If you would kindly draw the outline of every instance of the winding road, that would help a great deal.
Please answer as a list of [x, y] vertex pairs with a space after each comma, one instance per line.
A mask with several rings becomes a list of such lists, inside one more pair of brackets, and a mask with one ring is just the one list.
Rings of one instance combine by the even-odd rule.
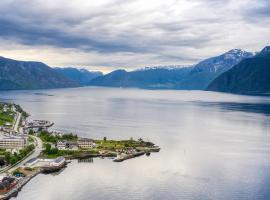
[[6, 170], [8, 170], [7, 172], [11, 173], [13, 171], [20, 167], [21, 167], [30, 160], [39, 156], [42, 150], [42, 144], [43, 146], [41, 139], [35, 136], [28, 136], [33, 138], [36, 144], [36, 147], [33, 153], [14, 166], [9, 169]]

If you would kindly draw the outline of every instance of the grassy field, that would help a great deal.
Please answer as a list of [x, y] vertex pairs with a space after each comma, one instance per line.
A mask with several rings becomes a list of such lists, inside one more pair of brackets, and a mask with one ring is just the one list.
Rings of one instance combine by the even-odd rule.
[[149, 142], [132, 140], [96, 140], [94, 141], [97, 145], [98, 150], [99, 149], [110, 150], [123, 149], [128, 148], [145, 147], [150, 147], [154, 145], [153, 143]]
[[[7, 104], [7, 106], [3, 106], [6, 104], [0, 103], [0, 126], [2, 126], [6, 124], [6, 123], [10, 123], [12, 124], [14, 122], [15, 118], [15, 112], [12, 111], [12, 106], [11, 104]], [[7, 108], [6, 112], [4, 112], [4, 107]]]
[[43, 149], [42, 155], [43, 157], [48, 158], [56, 158], [60, 156], [71, 157], [79, 157], [86, 154], [92, 154], [92, 155], [100, 153], [98, 151], [93, 149], [93, 150], [84, 151], [76, 150], [59, 150], [55, 148], [51, 148], [47, 149], [47, 147], [44, 151]]
[[14, 122], [14, 118], [13, 113], [10, 112], [6, 113], [1, 113], [0, 111], [0, 126], [2, 126], [6, 124], [7, 123], [13, 123]]

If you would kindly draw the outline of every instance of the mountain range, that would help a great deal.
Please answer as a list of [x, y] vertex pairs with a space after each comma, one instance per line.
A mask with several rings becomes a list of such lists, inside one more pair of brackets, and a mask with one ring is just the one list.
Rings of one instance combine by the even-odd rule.
[[124, 70], [117, 70], [110, 73], [106, 75], [98, 77], [90, 81], [89, 85], [99, 86], [120, 87], [132, 87], [152, 89], [170, 89], [175, 87], [180, 81], [186, 77], [189, 72], [194, 68], [190, 67], [181, 67], [159, 67], [147, 68], [128, 72]]
[[146, 68], [142, 70], [137, 70], [129, 72], [122, 70], [117, 70], [103, 76], [101, 76], [90, 81], [89, 85], [99, 86], [120, 87], [134, 87], [152, 89], [174, 89], [197, 90], [202, 90], [206, 89], [209, 84], [217, 77], [224, 72], [230, 69], [244, 59], [252, 57], [253, 53], [248, 52], [238, 49], [234, 49], [223, 54], [215, 57], [209, 58], [200, 62], [194, 66], [185, 67], [179, 66], [163, 66], [151, 68]]
[[263, 50], [253, 57], [246, 59], [242, 61], [231, 69], [217, 77], [208, 87], [207, 90], [214, 91], [234, 93], [243, 94], [262, 95], [262, 94], [266, 95], [270, 95], [270, 46], [266, 46]]
[[194, 65], [186, 66], [167, 66], [147, 67], [132, 71], [121, 70], [116, 70], [108, 74], [103, 75], [101, 72], [92, 72], [85, 69], [78, 69], [73, 67], [57, 68], [52, 68], [45, 64], [40, 62], [30, 62], [13, 60], [8, 58], [0, 57], [0, 90], [37, 89], [76, 87], [84, 86], [88, 85], [93, 86], [118, 87], [133, 87], [151, 89], [207, 90], [212, 91], [226, 92], [242, 94], [270, 94], [270, 47], [268, 46], [256, 54], [238, 49], [234, 49], [220, 55], [206, 59]]

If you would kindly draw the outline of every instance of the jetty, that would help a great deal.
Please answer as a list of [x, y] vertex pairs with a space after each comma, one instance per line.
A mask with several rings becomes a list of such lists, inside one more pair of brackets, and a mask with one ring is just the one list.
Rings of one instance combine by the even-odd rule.
[[137, 153], [127, 154], [120, 154], [112, 161], [117, 162], [121, 162], [125, 160], [134, 158], [140, 156], [144, 155], [146, 153], [144, 152], [135, 152]]
[[160, 147], [156, 146], [152, 147], [148, 147], [150, 148], [143, 147], [139, 147], [135, 149], [138, 149], [135, 151], [133, 150], [132, 152], [126, 153], [122, 153], [118, 154], [116, 158], [112, 161], [117, 162], [121, 162], [125, 160], [131, 159], [136, 157], [144, 155], [144, 154], [148, 154], [149, 156], [149, 153], [154, 152], [158, 152], [160, 151]]

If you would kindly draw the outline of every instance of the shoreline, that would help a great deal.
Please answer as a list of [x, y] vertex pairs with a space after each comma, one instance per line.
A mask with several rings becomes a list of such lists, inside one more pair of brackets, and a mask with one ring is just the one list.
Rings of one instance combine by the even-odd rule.
[[24, 186], [32, 179], [37, 176], [37, 175], [41, 173], [41, 171], [39, 171], [34, 174], [30, 176], [26, 177], [22, 177], [14, 188], [13, 188], [7, 193], [1, 196], [0, 197], [1, 200], [7, 200], [13, 197], [16, 197], [23, 187]]
[[[31, 122], [25, 121], [29, 115], [18, 105], [9, 103], [2, 103], [4, 104], [17, 106], [20, 110], [16, 110], [18, 116], [23, 116], [22, 120], [23, 122], [15, 120], [13, 125], [18, 130], [14, 130], [11, 134], [22, 134], [26, 135], [28, 139], [31, 138], [35, 146], [35, 148], [26, 156], [13, 165], [9, 165], [2, 169], [0, 173], [8, 173], [5, 177], [13, 180], [10, 186], [3, 191], [1, 191], [0, 199], [6, 200], [16, 196], [29, 181], [40, 173], [48, 174], [60, 170], [66, 166], [69, 160], [77, 160], [91, 158], [112, 158], [114, 162], [120, 162], [140, 156], [150, 154], [150, 152], [159, 152], [160, 148], [153, 143], [148, 141], [147, 142], [140, 138], [134, 141], [132, 137], [128, 140], [107, 140], [107, 137], [100, 139], [81, 138], [71, 133], [69, 134], [53, 132], [48, 131], [48, 128], [54, 125], [54, 122], [43, 120], [35, 120]], [[38, 130], [33, 130], [38, 127]]]

